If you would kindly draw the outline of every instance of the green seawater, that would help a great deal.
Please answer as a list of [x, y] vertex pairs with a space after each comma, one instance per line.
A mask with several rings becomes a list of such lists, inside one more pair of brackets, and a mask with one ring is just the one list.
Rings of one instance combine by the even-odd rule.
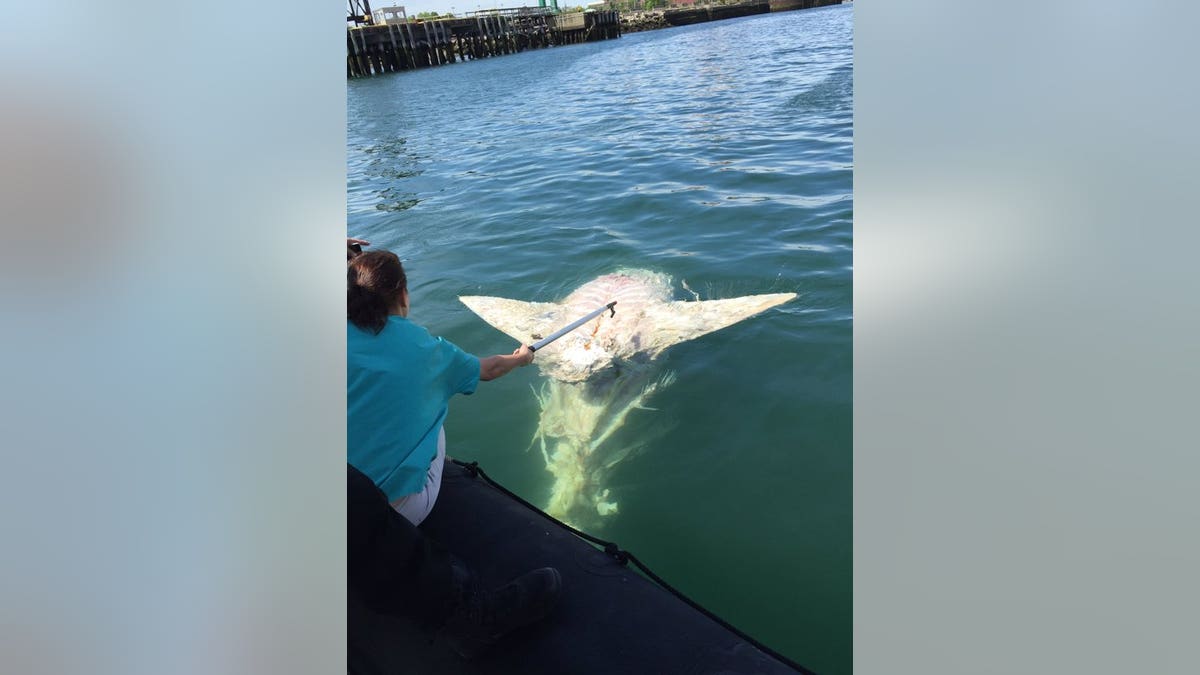
[[[515, 345], [456, 301], [458, 295], [488, 295], [553, 302], [594, 277], [623, 268], [647, 268], [673, 275], [677, 299], [713, 298], [795, 291], [799, 299], [721, 331], [670, 348], [658, 366], [678, 379], [631, 416], [610, 443], [646, 445], [617, 466], [608, 483], [620, 509], [598, 533], [632, 551], [666, 579], [725, 619], [809, 668], [826, 674], [851, 673], [852, 387], [852, 7], [842, 6], [714, 22], [348, 82], [348, 233], [399, 253], [409, 272], [413, 319], [476, 354], [508, 353]], [[452, 456], [477, 460], [493, 476], [534, 503], [543, 503], [551, 482], [538, 449], [529, 449], [539, 411], [531, 388], [542, 381], [536, 369], [527, 367], [453, 402], [446, 430]]]

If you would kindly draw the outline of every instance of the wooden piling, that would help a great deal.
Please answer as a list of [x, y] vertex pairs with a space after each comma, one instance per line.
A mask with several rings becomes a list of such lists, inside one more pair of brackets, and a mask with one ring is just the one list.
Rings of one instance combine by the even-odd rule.
[[[469, 17], [428, 21], [414, 21], [349, 28], [347, 38], [347, 78], [355, 78], [518, 53], [526, 50], [618, 38], [622, 33], [619, 14], [615, 11], [561, 14], [525, 9], [518, 12], [478, 13]], [[799, 2], [822, 0], [789, 0]]]

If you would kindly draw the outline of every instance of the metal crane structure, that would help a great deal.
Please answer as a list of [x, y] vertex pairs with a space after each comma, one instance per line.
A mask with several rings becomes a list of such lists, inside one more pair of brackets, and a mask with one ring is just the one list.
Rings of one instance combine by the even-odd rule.
[[353, 22], [355, 26], [362, 25], [373, 25], [374, 21], [370, 4], [370, 0], [348, 0], [348, 11], [347, 22]]

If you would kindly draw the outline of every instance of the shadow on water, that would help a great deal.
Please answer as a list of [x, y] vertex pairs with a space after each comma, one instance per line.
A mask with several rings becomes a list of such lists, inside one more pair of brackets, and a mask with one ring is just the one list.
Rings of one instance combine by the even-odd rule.
[[402, 180], [420, 176], [423, 172], [419, 165], [424, 158], [418, 153], [408, 150], [407, 138], [397, 136], [383, 139], [376, 143], [360, 146], [358, 150], [366, 160], [354, 168], [355, 174], [365, 180], [372, 186], [377, 202], [374, 207], [380, 211], [403, 211], [414, 207], [422, 201], [416, 193], [402, 188]]

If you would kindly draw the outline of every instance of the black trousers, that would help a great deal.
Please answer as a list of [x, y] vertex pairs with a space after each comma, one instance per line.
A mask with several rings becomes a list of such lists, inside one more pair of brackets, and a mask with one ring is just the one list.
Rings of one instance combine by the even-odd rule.
[[411, 618], [427, 629], [435, 629], [444, 624], [451, 608], [452, 580], [449, 555], [442, 547], [426, 538], [418, 528], [391, 508], [383, 492], [367, 477], [348, 463], [348, 567], [348, 592], [373, 611], [383, 614]]

